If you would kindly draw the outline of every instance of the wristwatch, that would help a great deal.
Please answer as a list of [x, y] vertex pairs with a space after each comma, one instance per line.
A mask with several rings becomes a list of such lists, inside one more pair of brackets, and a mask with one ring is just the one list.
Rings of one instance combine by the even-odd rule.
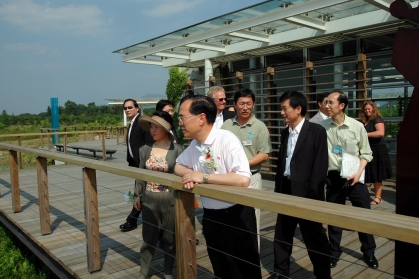
[[210, 174], [204, 174], [203, 177], [203, 181], [204, 183], [208, 183], [208, 181]]

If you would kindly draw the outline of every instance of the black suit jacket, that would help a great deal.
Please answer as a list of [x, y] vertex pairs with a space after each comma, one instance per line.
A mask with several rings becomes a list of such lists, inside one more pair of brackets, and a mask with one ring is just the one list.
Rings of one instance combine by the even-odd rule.
[[325, 129], [319, 125], [305, 120], [301, 130], [290, 162], [291, 180], [291, 188], [286, 190], [283, 186], [283, 181], [288, 178], [284, 177], [289, 131], [288, 127], [281, 132], [281, 136], [280, 155], [279, 153], [275, 188], [275, 192], [287, 194], [307, 198], [319, 200], [324, 200], [324, 187], [327, 175], [328, 167], [327, 137]]
[[234, 111], [229, 111], [228, 109], [224, 109], [222, 113], [223, 113], [223, 122], [225, 122], [227, 120], [235, 117], [237, 113]]
[[[139, 148], [150, 141], [151, 136], [149, 132], [144, 131], [140, 126], [138, 122], [139, 116], [137, 116], [137, 117], [133, 123], [131, 132], [128, 143], [128, 136], [130, 127], [128, 128], [127, 139], [126, 138], [127, 146], [127, 161], [129, 165], [135, 167], [139, 168]], [[130, 145], [133, 156], [132, 158], [130, 154], [128, 145]]]

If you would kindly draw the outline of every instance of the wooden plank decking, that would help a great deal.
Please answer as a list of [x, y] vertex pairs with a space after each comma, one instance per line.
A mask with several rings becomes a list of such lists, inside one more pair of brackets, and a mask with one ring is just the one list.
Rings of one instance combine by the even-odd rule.
[[[138, 229], [124, 233], [119, 231], [119, 225], [123, 223], [132, 206], [123, 200], [123, 194], [133, 189], [134, 183], [133, 179], [98, 171], [97, 176], [99, 204], [101, 259], [102, 270], [94, 273], [90, 274], [87, 269], [82, 180], [82, 169], [76, 166], [63, 165], [59, 166], [49, 166], [48, 171], [51, 221], [51, 235], [41, 235], [40, 231], [36, 169], [28, 169], [20, 170], [21, 212], [13, 214], [10, 190], [10, 176], [9, 171], [0, 171], [0, 210], [2, 214], [18, 227], [76, 278], [137, 278], [140, 270], [139, 257], [142, 240], [141, 214]], [[332, 278], [394, 278], [394, 241], [381, 237], [376, 237], [377, 246], [376, 253], [380, 266], [378, 270], [369, 269], [361, 260], [360, 243], [356, 232], [345, 231], [342, 241], [344, 252], [337, 266], [332, 271]], [[266, 278], [273, 269], [273, 251], [272, 244], [276, 215], [270, 212], [261, 211], [261, 251], [260, 255], [263, 277]], [[312, 266], [297, 227], [294, 243], [291, 270], [291, 278], [315, 278], [312, 274]], [[202, 209], [196, 209], [196, 216], [197, 237], [200, 241], [197, 250], [198, 278], [206, 279], [213, 278], [212, 268], [206, 252], [205, 240], [201, 232]], [[373, 210], [395, 212], [395, 186], [393, 182], [386, 182], [383, 195], [383, 203], [378, 206], [374, 206]], [[163, 278], [163, 252], [157, 251], [154, 258], [153, 265], [156, 269], [155, 274], [152, 278]], [[272, 191], [271, 182], [265, 182], [263, 190]]]

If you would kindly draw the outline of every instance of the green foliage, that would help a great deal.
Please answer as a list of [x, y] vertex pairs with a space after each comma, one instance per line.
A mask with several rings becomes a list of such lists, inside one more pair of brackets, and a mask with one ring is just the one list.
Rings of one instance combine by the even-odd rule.
[[168, 100], [174, 103], [175, 107], [177, 107], [176, 106], [180, 100], [186, 87], [186, 83], [189, 76], [188, 70], [187, 69], [181, 70], [180, 71], [178, 67], [172, 67], [169, 71], [169, 79], [167, 83], [166, 89], [166, 93]]
[[0, 226], [0, 279], [20, 278], [27, 279], [41, 279], [57, 278], [51, 271], [22, 244], [16, 239], [2, 226]]

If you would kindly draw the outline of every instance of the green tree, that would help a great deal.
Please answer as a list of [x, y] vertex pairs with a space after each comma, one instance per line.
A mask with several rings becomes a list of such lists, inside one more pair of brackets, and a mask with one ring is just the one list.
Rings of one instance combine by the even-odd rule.
[[186, 87], [186, 83], [189, 76], [188, 69], [185, 69], [181, 70], [177, 67], [172, 67], [169, 71], [169, 79], [167, 83], [166, 90], [166, 95], [169, 101], [173, 102], [175, 106], [178, 104]]

